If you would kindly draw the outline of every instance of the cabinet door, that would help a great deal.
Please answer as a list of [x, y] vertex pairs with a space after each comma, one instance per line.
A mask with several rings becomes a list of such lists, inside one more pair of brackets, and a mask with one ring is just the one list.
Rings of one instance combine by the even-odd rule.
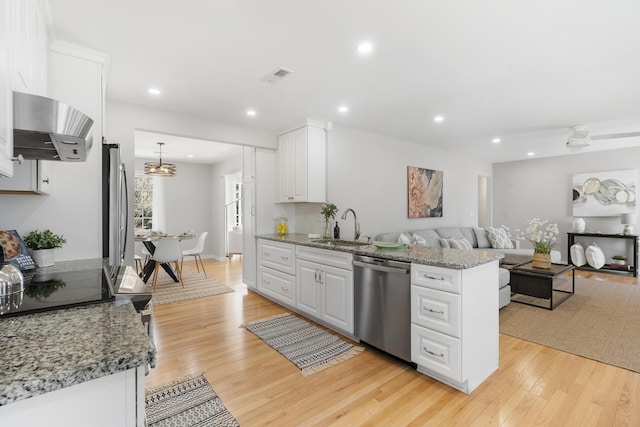
[[282, 273], [269, 268], [259, 267], [258, 272], [258, 288], [260, 291], [278, 301], [293, 307], [295, 303], [295, 277], [291, 275]]
[[10, 49], [9, 49], [11, 14], [10, 2], [3, 2], [0, 5], [0, 176], [12, 177], [13, 173], [13, 165], [11, 160], [13, 152], [13, 136], [12, 127], [13, 117], [12, 113], [13, 107], [9, 62], [10, 58]]
[[255, 182], [249, 183], [244, 183], [242, 187], [242, 202], [243, 228], [243, 244], [242, 267], [243, 281], [249, 288], [256, 288], [256, 243], [254, 235], [255, 231]]
[[278, 183], [278, 198], [280, 202], [293, 202], [293, 194], [292, 185], [294, 177], [295, 147], [295, 142], [293, 132], [279, 136], [278, 151], [278, 168], [279, 172]]
[[25, 160], [20, 164], [14, 164], [14, 173], [12, 177], [8, 179], [4, 179], [0, 180], [0, 193], [15, 194], [47, 194], [50, 190], [49, 167], [49, 163], [36, 160]]
[[353, 275], [352, 271], [332, 267], [323, 265], [322, 270], [320, 287], [321, 285], [322, 307], [323, 311], [321, 317], [328, 323], [350, 333], [353, 333]]
[[254, 147], [242, 146], [242, 179], [243, 183], [255, 182], [255, 175], [256, 163], [255, 156], [256, 149]]
[[317, 317], [321, 317], [320, 308], [320, 289], [321, 265], [303, 260], [297, 260], [296, 265], [296, 278], [297, 282], [296, 305], [299, 310]]
[[308, 184], [308, 170], [307, 166], [308, 158], [307, 129], [306, 127], [291, 132], [293, 140], [293, 155], [291, 191], [294, 202], [304, 202], [308, 200], [307, 186]]

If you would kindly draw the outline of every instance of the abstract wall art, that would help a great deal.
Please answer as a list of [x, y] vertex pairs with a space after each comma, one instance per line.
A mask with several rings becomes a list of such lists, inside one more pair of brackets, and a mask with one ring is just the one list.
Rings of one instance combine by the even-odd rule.
[[585, 173], [575, 174], [572, 179], [572, 194], [573, 216], [617, 216], [624, 213], [634, 213], [636, 209], [636, 193], [637, 179], [635, 170], [619, 170], [613, 171]]
[[408, 186], [408, 218], [443, 217], [443, 172], [439, 171], [411, 166], [407, 166]]

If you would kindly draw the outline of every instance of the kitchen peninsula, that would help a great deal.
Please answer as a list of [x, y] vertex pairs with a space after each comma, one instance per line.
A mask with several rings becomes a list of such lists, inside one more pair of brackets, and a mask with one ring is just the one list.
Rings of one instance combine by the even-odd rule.
[[0, 319], [0, 419], [3, 425], [22, 426], [33, 425], [66, 426], [141, 426], [144, 422], [144, 392], [143, 381], [147, 364], [153, 363], [155, 350], [131, 301], [121, 300]]
[[[349, 337], [364, 341], [353, 319], [372, 323], [371, 327], [386, 329], [382, 317], [359, 313], [360, 299], [367, 299], [377, 306], [371, 313], [387, 310], [395, 312], [395, 316], [406, 315], [406, 320], [392, 327], [397, 335], [406, 334], [409, 355], [400, 359], [415, 364], [418, 371], [469, 394], [498, 368], [498, 261], [504, 256], [499, 253], [478, 250], [470, 251], [413, 245], [402, 245], [388, 250], [383, 244], [324, 239], [311, 239], [305, 234], [257, 236], [258, 278], [255, 291], [280, 304]], [[375, 277], [368, 271], [358, 275], [357, 268], [362, 262], [354, 262], [354, 256], [383, 260], [401, 261], [409, 275], [398, 284], [396, 279]], [[402, 291], [401, 306], [389, 306], [385, 301]], [[373, 288], [381, 286], [387, 287], [373, 296]], [[388, 271], [392, 269], [380, 265], [372, 270]]]

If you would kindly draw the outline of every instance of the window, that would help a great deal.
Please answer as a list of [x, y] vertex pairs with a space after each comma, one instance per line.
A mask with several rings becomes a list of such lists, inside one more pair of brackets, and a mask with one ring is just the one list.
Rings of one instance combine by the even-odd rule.
[[136, 175], [135, 180], [134, 188], [135, 197], [134, 220], [134, 227], [137, 229], [152, 229], [153, 207], [153, 178], [145, 175]]

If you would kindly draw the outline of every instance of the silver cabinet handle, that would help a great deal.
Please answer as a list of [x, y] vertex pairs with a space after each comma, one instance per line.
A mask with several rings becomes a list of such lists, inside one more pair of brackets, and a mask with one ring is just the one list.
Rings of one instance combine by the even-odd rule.
[[427, 353], [431, 355], [436, 357], [443, 358], [444, 356], [444, 354], [437, 354], [428, 350], [426, 347], [423, 347], [423, 350]]
[[270, 285], [270, 282], [266, 280], [263, 280], [263, 284], [268, 285]]
[[446, 280], [442, 277], [439, 277], [431, 276], [427, 274], [423, 274], [424, 277], [428, 279], [434, 280], [438, 280], [442, 281]]
[[319, 282], [319, 277], [318, 279], [319, 271], [320, 270], [315, 270], [314, 273], [314, 279], [316, 283]]
[[265, 257], [269, 257], [271, 255], [270, 252], [263, 252], [263, 254]]
[[283, 292], [289, 293], [289, 289], [282, 286], [281, 289]]
[[49, 178], [44, 178], [46, 179], [42, 179], [42, 182], [48, 184], [49, 182]]
[[284, 261], [288, 261], [289, 259], [289, 257], [283, 256], [281, 256], [281, 259]]
[[423, 310], [427, 311], [431, 313], [438, 314], [444, 314], [444, 311], [433, 310], [433, 309], [427, 307], [423, 307]]

